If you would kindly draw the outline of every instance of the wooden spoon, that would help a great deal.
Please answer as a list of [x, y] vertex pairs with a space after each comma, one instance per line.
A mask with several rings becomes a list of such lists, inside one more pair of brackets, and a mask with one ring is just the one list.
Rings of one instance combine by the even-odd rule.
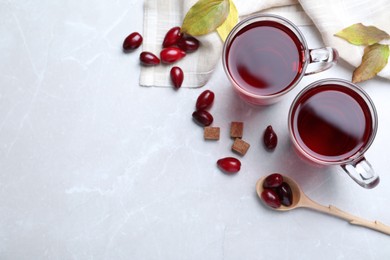
[[[320, 212], [335, 216], [348, 221], [350, 224], [357, 225], [375, 230], [381, 232], [385, 234], [390, 235], [390, 226], [387, 226], [382, 223], [378, 221], [369, 221], [353, 215], [343, 211], [331, 205], [327, 206], [324, 206], [312, 200], [304, 193], [296, 182], [287, 176], [283, 176], [284, 181], [290, 185], [292, 192], [293, 196], [292, 201], [292, 205], [287, 207], [282, 205], [280, 208], [275, 208], [269, 207], [275, 210], [281, 211], [285, 211], [294, 209], [299, 207], [312, 209]], [[261, 194], [263, 190], [263, 182], [267, 176], [266, 176], [259, 179], [256, 184], [256, 190], [259, 197], [263, 202], [264, 204], [268, 206], [261, 198]]]

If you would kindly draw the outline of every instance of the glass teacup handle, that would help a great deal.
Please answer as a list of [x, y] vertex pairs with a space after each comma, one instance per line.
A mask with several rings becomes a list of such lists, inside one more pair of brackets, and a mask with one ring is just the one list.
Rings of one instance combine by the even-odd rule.
[[309, 59], [310, 64], [318, 64], [317, 68], [315, 70], [307, 71], [306, 70], [305, 75], [309, 75], [317, 73], [326, 70], [330, 68], [337, 63], [339, 56], [339, 55], [336, 49], [329, 47], [324, 47], [322, 48], [314, 49], [310, 49], [309, 52]]
[[351, 164], [347, 164], [341, 165], [341, 166], [348, 175], [357, 183], [361, 186], [365, 188], [369, 189], [373, 188], [378, 185], [380, 179], [373, 169], [370, 163], [363, 157], [364, 158], [362, 158], [356, 162], [352, 162]]

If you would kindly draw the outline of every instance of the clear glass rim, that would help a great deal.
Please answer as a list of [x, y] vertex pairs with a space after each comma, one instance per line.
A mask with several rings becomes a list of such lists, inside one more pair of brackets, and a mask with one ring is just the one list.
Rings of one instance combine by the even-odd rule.
[[[248, 17], [239, 22], [231, 31], [225, 41], [223, 46], [222, 57], [223, 66], [225, 73], [236, 89], [247, 96], [251, 97], [255, 99], [271, 99], [276, 98], [282, 96], [293, 89], [301, 80], [305, 74], [305, 72], [309, 62], [309, 55], [307, 43], [303, 35], [297, 26], [287, 19], [278, 15], [270, 14], [256, 14]], [[239, 86], [230, 74], [228, 67], [226, 56], [229, 47], [234, 37], [240, 30], [253, 23], [259, 21], [263, 21], [268, 20], [275, 21], [287, 26], [295, 34], [302, 44], [304, 48], [304, 59], [302, 69], [302, 71], [299, 75], [295, 80], [294, 84], [276, 93], [268, 95], [261, 95], [255, 94], [246, 90]]]
[[[372, 100], [366, 92], [362, 88], [355, 84], [349, 81], [343, 79], [333, 78], [329, 78], [316, 81], [310, 84], [299, 92], [291, 104], [290, 109], [288, 115], [288, 126], [290, 137], [295, 147], [303, 154], [309, 159], [319, 164], [326, 165], [341, 165], [357, 161], [364, 157], [365, 152], [369, 149], [375, 138], [377, 131], [378, 125], [378, 121], [377, 112], [374, 104]], [[309, 154], [298, 142], [295, 138], [293, 130], [292, 121], [293, 112], [299, 99], [305, 94], [312, 89], [326, 84], [332, 84], [341, 85], [348, 88], [358, 94], [366, 103], [370, 111], [371, 116], [372, 120], [372, 131], [368, 141], [367, 142], [364, 147], [363, 147], [350, 157], [341, 160], [329, 161], [322, 160]]]

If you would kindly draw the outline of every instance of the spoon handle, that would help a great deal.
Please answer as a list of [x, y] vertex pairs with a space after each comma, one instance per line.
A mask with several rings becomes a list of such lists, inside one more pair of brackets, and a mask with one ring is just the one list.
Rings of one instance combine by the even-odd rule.
[[381, 232], [385, 234], [390, 235], [390, 226], [388, 226], [378, 221], [369, 221], [365, 219], [358, 217], [344, 211], [343, 211], [332, 205], [330, 205], [327, 207], [315, 202], [310, 199], [306, 197], [302, 202], [302, 207], [306, 207], [309, 208], [331, 215], [335, 216], [348, 221], [351, 224], [360, 226], [372, 229]]

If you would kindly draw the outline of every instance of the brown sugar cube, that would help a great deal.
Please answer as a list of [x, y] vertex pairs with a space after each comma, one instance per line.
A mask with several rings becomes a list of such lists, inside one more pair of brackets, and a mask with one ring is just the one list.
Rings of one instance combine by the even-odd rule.
[[232, 122], [231, 125], [230, 132], [230, 136], [233, 138], [242, 138], [243, 134], [243, 122]]
[[250, 146], [250, 144], [246, 142], [239, 138], [236, 138], [232, 146], [232, 150], [240, 154], [241, 155], [245, 155], [248, 150]]
[[204, 127], [204, 139], [209, 140], [219, 140], [220, 136], [220, 128], [218, 127], [213, 127], [207, 126], [209, 127]]

